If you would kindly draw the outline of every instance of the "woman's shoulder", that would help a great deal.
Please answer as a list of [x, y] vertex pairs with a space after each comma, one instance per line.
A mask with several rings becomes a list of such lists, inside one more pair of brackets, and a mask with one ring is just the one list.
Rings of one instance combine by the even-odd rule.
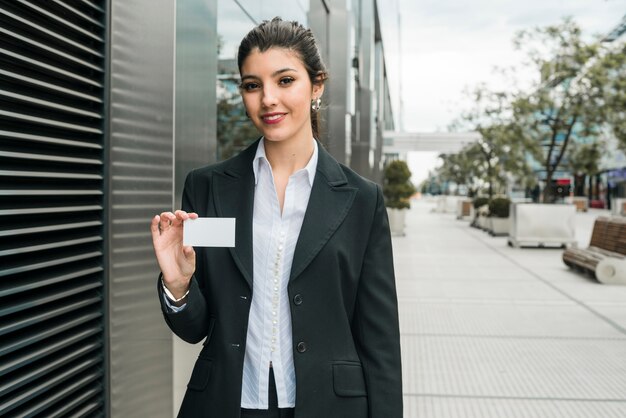
[[349, 167], [341, 163], [338, 163], [346, 177], [347, 182], [349, 186], [354, 187], [369, 193], [377, 193], [378, 184], [375, 182], [361, 175]]
[[194, 178], [201, 179], [210, 177], [215, 173], [224, 173], [230, 171], [237, 173], [244, 171], [251, 167], [252, 161], [258, 145], [258, 139], [249, 146], [238, 154], [222, 161], [212, 163], [192, 169], [188, 174], [188, 178]]

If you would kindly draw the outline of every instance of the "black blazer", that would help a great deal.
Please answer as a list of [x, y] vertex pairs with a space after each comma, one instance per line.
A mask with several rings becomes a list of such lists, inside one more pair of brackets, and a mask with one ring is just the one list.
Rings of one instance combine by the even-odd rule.
[[[294, 361], [296, 378], [295, 418], [402, 418], [402, 406], [400, 346], [397, 304], [390, 235], [387, 216], [380, 187], [337, 162], [319, 145], [318, 166], [307, 209], [295, 251], [288, 287], [292, 324]], [[186, 179], [182, 208], [209, 217], [236, 217], [236, 248], [196, 248], [196, 271], [192, 281], [186, 309], [178, 313], [170, 313], [164, 304], [161, 286], [157, 286], [165, 320], [174, 333], [189, 343], [205, 342], [192, 373], [178, 417], [239, 418], [244, 357], [253, 278], [252, 232], [254, 181], [252, 164], [258, 141], [232, 159], [192, 171]]]

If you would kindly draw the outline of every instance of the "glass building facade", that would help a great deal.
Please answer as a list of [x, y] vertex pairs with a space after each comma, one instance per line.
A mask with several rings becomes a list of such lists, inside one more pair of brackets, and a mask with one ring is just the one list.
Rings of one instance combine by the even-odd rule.
[[382, 161], [382, 131], [394, 128], [391, 91], [385, 49], [397, 39], [383, 39], [397, 17], [397, 6], [386, 5], [382, 15], [375, 0], [179, 0], [105, 0], [37, 2], [0, 0], [0, 165], [0, 416], [84, 416], [169, 417], [177, 411], [198, 348], [179, 342], [165, 326], [156, 297], [157, 271], [148, 224], [153, 215], [179, 206], [185, 174], [192, 168], [220, 160], [257, 137], [241, 116], [235, 56], [239, 40], [258, 22], [276, 16], [299, 21], [314, 30], [330, 73], [323, 104], [323, 144], [340, 161], [373, 180], [380, 180]]

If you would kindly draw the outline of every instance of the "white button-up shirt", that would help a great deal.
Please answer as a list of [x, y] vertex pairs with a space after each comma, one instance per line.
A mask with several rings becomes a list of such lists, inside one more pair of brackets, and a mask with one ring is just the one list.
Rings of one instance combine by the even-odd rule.
[[314, 152], [307, 165], [290, 176], [285, 192], [282, 215], [277, 195], [271, 166], [265, 155], [264, 139], [260, 140], [253, 163], [255, 179], [255, 188], [253, 222], [253, 294], [249, 317], [243, 375], [241, 407], [251, 409], [268, 409], [269, 365], [273, 366], [278, 398], [278, 407], [283, 408], [294, 407], [296, 389], [290, 309], [287, 289], [295, 248], [308, 204], [317, 166], [318, 150], [316, 141], [312, 139], [314, 146]]

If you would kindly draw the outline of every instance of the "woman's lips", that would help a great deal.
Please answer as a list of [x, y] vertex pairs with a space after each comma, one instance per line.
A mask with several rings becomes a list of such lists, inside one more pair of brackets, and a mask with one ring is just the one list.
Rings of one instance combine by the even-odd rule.
[[269, 124], [275, 124], [280, 122], [285, 118], [286, 114], [284, 113], [275, 113], [273, 114], [267, 114], [262, 116], [262, 119], [264, 123]]

